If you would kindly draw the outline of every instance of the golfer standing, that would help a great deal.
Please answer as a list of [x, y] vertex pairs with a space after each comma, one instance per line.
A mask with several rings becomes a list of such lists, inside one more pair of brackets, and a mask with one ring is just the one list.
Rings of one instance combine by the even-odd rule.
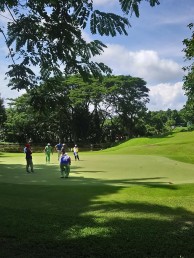
[[62, 152], [65, 153], [67, 149], [67, 147], [65, 143], [62, 144], [61, 152], [62, 154]]
[[30, 144], [26, 144], [25, 147], [24, 151], [25, 149], [26, 159], [26, 172], [29, 173], [30, 173], [29, 168], [30, 168], [32, 173], [34, 172], [33, 167], [32, 156], [32, 152], [30, 146]]
[[55, 144], [55, 148], [58, 154], [58, 160], [59, 160], [61, 153], [62, 145], [60, 141], [56, 146]]
[[79, 160], [79, 153], [78, 155], [79, 150], [77, 145], [75, 145], [73, 149], [74, 157], [75, 157], [75, 161], [78, 160]]
[[52, 147], [51, 147], [50, 143], [48, 143], [44, 150], [45, 151], [46, 159], [46, 163], [50, 163], [50, 156], [52, 151]]
[[62, 152], [60, 158], [60, 164], [61, 178], [64, 178], [64, 174], [66, 179], [67, 178], [68, 178], [70, 171], [71, 159], [68, 155], [68, 154], [63, 151]]

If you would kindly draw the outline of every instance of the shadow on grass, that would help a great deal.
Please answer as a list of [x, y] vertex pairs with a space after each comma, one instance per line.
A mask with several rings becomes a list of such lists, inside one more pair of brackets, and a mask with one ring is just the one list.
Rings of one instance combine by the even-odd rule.
[[[80, 170], [81, 167], [74, 165], [71, 166], [70, 178], [60, 180], [60, 175], [61, 177], [59, 165], [53, 164], [36, 164], [35, 169], [35, 173], [26, 173], [26, 166], [19, 164], [0, 164], [0, 182], [10, 183], [29, 184], [42, 184], [55, 185], [53, 184], [59, 185], [63, 184], [72, 185], [78, 184], [85, 185], [96, 185], [111, 184], [127, 186], [134, 185], [138, 185], [147, 187], [167, 189], [175, 190], [178, 189], [176, 185], [171, 184], [167, 181], [165, 177], [155, 177], [135, 178], [113, 179], [109, 178], [105, 179], [95, 178], [96, 173], [106, 173], [106, 171], [98, 170], [86, 171], [88, 170]], [[83, 175], [88, 173], [93, 174], [94, 176], [89, 178]]]
[[[193, 205], [191, 200], [194, 193], [191, 188], [191, 195], [189, 196], [187, 190], [187, 186], [177, 186], [177, 191], [174, 192], [174, 198], [171, 203], [168, 198], [171, 194], [172, 186], [155, 184], [161, 190], [164, 186], [166, 191], [161, 191], [161, 195], [158, 198], [158, 189], [148, 188], [146, 190], [140, 186], [146, 186], [150, 187], [150, 182], [139, 182], [138, 179], [114, 180], [115, 185], [110, 185], [109, 180], [102, 180], [87, 178], [72, 178], [65, 181], [64, 185], [24, 185], [4, 183], [0, 184], [0, 217], [1, 221], [0, 236], [1, 253], [2, 257], [23, 257], [27, 258], [38, 257], [147, 257], [193, 257], [194, 251], [194, 213], [183, 207], [179, 207], [182, 200]], [[140, 181], [155, 179], [161, 180], [161, 178], [139, 178]], [[46, 166], [40, 166], [43, 174]], [[51, 166], [49, 173], [56, 168]], [[133, 184], [138, 185], [137, 190]], [[187, 193], [187, 198], [183, 195]], [[121, 183], [125, 185], [118, 185]]]

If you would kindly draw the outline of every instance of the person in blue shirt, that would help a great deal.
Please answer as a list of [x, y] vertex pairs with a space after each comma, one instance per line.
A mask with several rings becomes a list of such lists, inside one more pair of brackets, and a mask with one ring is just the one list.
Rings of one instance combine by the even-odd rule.
[[68, 155], [68, 154], [63, 151], [62, 152], [60, 158], [60, 164], [61, 178], [64, 178], [64, 174], [66, 179], [67, 178], [68, 178], [70, 171], [71, 159]]
[[58, 154], [58, 160], [59, 160], [61, 153], [62, 145], [60, 141], [56, 146], [55, 144], [55, 148]]

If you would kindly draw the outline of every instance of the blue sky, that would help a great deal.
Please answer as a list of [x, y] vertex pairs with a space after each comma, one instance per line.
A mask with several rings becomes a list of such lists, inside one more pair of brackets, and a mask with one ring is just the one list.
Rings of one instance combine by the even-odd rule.
[[[140, 5], [140, 17], [136, 18], [134, 14], [128, 16], [132, 27], [128, 27], [128, 36], [120, 35], [116, 37], [102, 37], [95, 35], [91, 35], [89, 31], [84, 31], [84, 37], [88, 40], [99, 39], [108, 46], [102, 55], [95, 58], [94, 60], [103, 62], [111, 67], [115, 75], [123, 74], [142, 78], [147, 82], [147, 86], [150, 90], [150, 102], [148, 105], [149, 110], [167, 110], [168, 108], [180, 110], [186, 102], [186, 97], [182, 89], [183, 81], [182, 81], [184, 74], [182, 68], [185, 64], [184, 57], [182, 50], [184, 47], [182, 41], [186, 38], [191, 38], [191, 32], [187, 26], [189, 23], [194, 22], [194, 0], [160, 0], [160, 5], [154, 7], [150, 7], [147, 1], [143, 1]], [[1, 88], [0, 92], [6, 103], [6, 98], [14, 98], [24, 93], [11, 90], [5, 85], [9, 82], [4, 80], [7, 67], [11, 60], [5, 59], [7, 51], [2, 35], [0, 33], [0, 84]], [[118, 4], [116, 0], [94, 0], [94, 4], [95, 8], [119, 14], [121, 14]], [[6, 19], [0, 16], [0, 26], [6, 26]], [[7, 13], [3, 15], [9, 17]]]

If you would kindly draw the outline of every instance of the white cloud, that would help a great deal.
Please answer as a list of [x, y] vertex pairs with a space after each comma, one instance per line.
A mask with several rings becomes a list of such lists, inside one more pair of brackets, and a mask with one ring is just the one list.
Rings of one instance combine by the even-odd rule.
[[124, 74], [139, 77], [143, 79], [150, 84], [164, 83], [169, 82], [174, 82], [182, 80], [183, 72], [181, 66], [177, 63], [172, 60], [168, 59], [164, 59], [160, 58], [160, 57], [156, 51], [148, 50], [142, 50], [133, 52], [128, 50], [127, 48], [119, 45], [113, 45], [109, 44], [107, 49], [105, 49], [103, 54], [99, 57], [95, 57], [95, 60], [103, 62], [109, 66], [113, 69], [113, 74]]
[[[148, 83], [147, 86], [150, 90], [149, 96], [150, 98], [150, 102], [148, 105], [149, 110], [165, 110], [169, 108], [172, 109], [181, 109], [186, 102], [186, 98], [182, 89], [182, 70], [180, 66], [175, 62], [169, 59], [161, 59], [157, 52], [150, 50], [142, 50], [133, 52], [122, 46], [110, 44], [101, 56], [95, 57], [95, 61], [101, 61], [110, 66], [113, 70], [113, 74], [118, 74], [129, 75], [142, 78]], [[12, 90], [5, 85], [9, 82], [4, 80], [5, 75], [2, 73], [7, 71], [5, 65], [1, 72], [0, 80], [1, 90], [1, 97], [6, 98], [15, 98], [19, 96], [25, 92], [21, 91]], [[89, 36], [85, 33], [84, 37], [87, 41], [91, 40]], [[7, 102], [5, 99], [5, 105]]]
[[177, 77], [180, 77], [180, 74], [183, 74], [181, 68], [178, 64], [171, 60], [167, 59], [161, 59], [156, 52], [151, 50], [147, 51], [143, 50], [141, 50], [137, 52], [130, 52], [128, 53], [129, 59], [129, 61], [133, 63], [133, 68], [129, 70], [131, 70], [132, 74], [140, 77], [145, 78], [146, 81], [151, 82], [159, 82], [157, 81], [166, 82], [170, 80], [170, 81]]
[[94, 7], [95, 6], [103, 6], [107, 7], [107, 5], [110, 6], [110, 5], [113, 6], [117, 5], [117, 2], [114, 0], [93, 0]]
[[149, 95], [150, 99], [150, 103], [147, 105], [149, 110], [155, 110], [153, 111], [162, 110], [167, 110], [168, 108], [173, 110], [175, 109], [180, 110], [186, 102], [186, 97], [182, 88], [183, 84], [183, 82], [178, 82], [173, 84], [167, 83], [163, 83], [153, 86], [149, 87], [150, 89]]
[[148, 105], [149, 110], [167, 110], [168, 108], [180, 110], [182, 108], [186, 101], [182, 87], [183, 83], [181, 82], [183, 77], [183, 72], [181, 66], [177, 63], [170, 59], [164, 59], [160, 57], [156, 51], [148, 50], [142, 50], [133, 52], [122, 46], [118, 45], [108, 45], [108, 47], [101, 56], [94, 59], [103, 62], [110, 66], [113, 70], [113, 74], [132, 75], [130, 76], [139, 77], [143, 79], [147, 82], [147, 86], [150, 90], [149, 96], [150, 98], [150, 102]]

